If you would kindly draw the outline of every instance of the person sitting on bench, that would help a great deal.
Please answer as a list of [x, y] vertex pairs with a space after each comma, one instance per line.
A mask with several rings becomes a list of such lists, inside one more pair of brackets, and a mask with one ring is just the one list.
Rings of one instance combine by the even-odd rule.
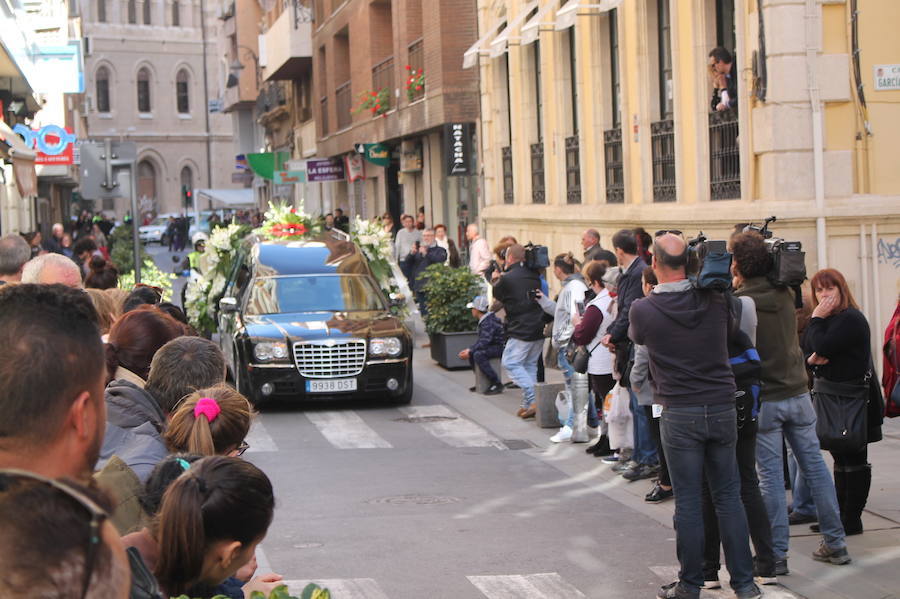
[[[484, 393], [486, 395], [502, 394], [503, 390], [499, 375], [491, 365], [490, 360], [502, 357], [505, 344], [505, 335], [503, 325], [495, 313], [489, 310], [487, 297], [480, 295], [474, 298], [467, 306], [478, 321], [478, 339], [472, 346], [461, 351], [458, 355], [460, 359], [468, 360], [473, 368], [479, 368], [484, 375], [490, 381], [490, 385]], [[476, 391], [478, 387], [472, 386], [469, 391]]]

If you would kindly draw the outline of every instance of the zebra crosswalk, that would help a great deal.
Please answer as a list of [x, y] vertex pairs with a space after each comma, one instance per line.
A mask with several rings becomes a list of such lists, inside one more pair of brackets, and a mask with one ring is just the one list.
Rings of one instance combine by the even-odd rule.
[[[352, 410], [307, 411], [297, 414], [310, 422], [325, 441], [336, 449], [392, 449], [395, 445], [384, 436], [397, 437], [396, 421], [403, 422], [420, 428], [432, 437], [453, 448], [494, 448], [505, 451], [507, 447], [498, 437], [445, 404], [400, 407], [394, 410], [394, 418], [383, 410], [359, 412]], [[247, 453], [279, 452], [279, 445], [266, 428], [267, 415], [263, 414], [254, 419], [246, 439], [250, 446]]]

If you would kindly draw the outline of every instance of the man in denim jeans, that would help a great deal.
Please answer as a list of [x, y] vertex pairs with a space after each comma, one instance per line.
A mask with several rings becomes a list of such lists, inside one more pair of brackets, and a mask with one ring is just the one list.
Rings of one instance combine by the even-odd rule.
[[525, 266], [525, 248], [520, 244], [513, 244], [506, 250], [505, 269], [502, 275], [494, 273], [493, 296], [501, 302], [506, 312], [506, 330], [508, 338], [502, 357], [502, 363], [515, 383], [523, 389], [523, 402], [516, 415], [522, 418], [534, 417], [536, 410], [534, 404], [538, 360], [541, 355], [544, 343], [543, 331], [544, 323], [544, 312], [537, 302], [537, 294], [541, 287], [539, 274]]
[[753, 231], [736, 235], [732, 240], [733, 266], [737, 288], [736, 295], [753, 297], [758, 317], [757, 350], [761, 359], [761, 405], [758, 419], [757, 458], [761, 491], [771, 523], [777, 574], [788, 574], [787, 561], [789, 530], [784, 481], [782, 438], [789, 444], [797, 460], [816, 507], [821, 531], [824, 537], [820, 546], [813, 554], [814, 559], [839, 565], [852, 561], [848, 554], [833, 481], [821, 453], [816, 430], [816, 417], [808, 390], [803, 357], [797, 339], [794, 294], [790, 289], [773, 285], [767, 277], [771, 267], [771, 259], [763, 237]]
[[708, 483], [716, 512], [732, 588], [739, 599], [756, 599], [762, 596], [754, 581], [746, 515], [740, 497], [740, 480], [736, 456], [737, 420], [734, 396], [735, 382], [728, 358], [729, 310], [722, 293], [694, 289], [686, 278], [687, 247], [683, 238], [672, 233], [663, 233], [654, 243], [652, 266], [659, 282], [648, 297], [636, 300], [631, 306], [629, 336], [634, 342], [647, 348], [654, 385], [654, 402], [662, 405], [661, 437], [675, 494], [675, 522], [677, 555], [680, 565], [679, 580], [662, 587], [657, 596], [661, 599], [697, 599], [704, 581], [703, 570], [704, 531], [701, 501], [704, 477]]

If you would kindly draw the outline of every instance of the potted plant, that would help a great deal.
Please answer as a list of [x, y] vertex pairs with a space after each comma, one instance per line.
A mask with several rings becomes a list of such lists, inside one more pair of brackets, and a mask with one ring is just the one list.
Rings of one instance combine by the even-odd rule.
[[427, 314], [424, 318], [427, 332], [430, 338], [432, 358], [442, 366], [448, 369], [471, 367], [468, 362], [457, 357], [460, 351], [470, 346], [477, 338], [477, 322], [466, 305], [481, 292], [480, 279], [466, 267], [450, 268], [442, 264], [435, 264], [428, 267], [422, 275], [426, 280], [423, 290], [426, 294]]
[[360, 94], [357, 108], [353, 110], [353, 114], [357, 114], [368, 109], [374, 117], [383, 115], [389, 111], [391, 107], [391, 100], [390, 91], [387, 87], [377, 91], [367, 91]]

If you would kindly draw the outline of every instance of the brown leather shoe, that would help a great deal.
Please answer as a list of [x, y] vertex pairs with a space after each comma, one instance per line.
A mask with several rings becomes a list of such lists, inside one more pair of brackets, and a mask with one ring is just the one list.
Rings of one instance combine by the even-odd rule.
[[517, 417], [518, 417], [522, 418], [526, 411], [526, 409], [524, 408], [519, 408], [516, 413]]
[[523, 410], [521, 417], [523, 419], [535, 418], [536, 413], [536, 409], [533, 405], [528, 408]]

